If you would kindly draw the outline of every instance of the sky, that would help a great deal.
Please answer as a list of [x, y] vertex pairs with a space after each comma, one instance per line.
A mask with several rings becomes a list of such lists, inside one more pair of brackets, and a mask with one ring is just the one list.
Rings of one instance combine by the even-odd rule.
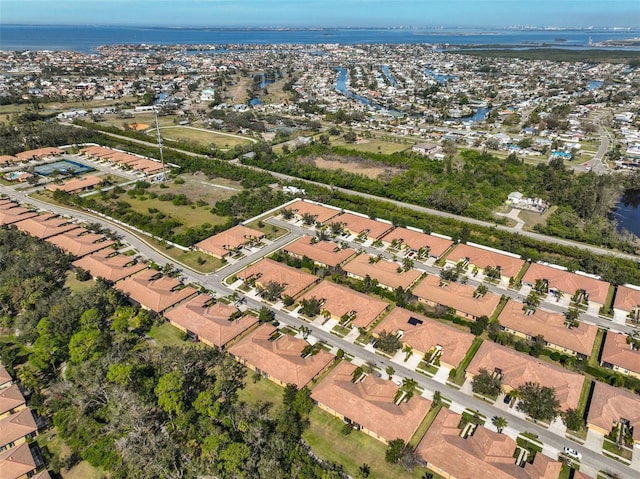
[[519, 25], [553, 27], [611, 27], [615, 26], [640, 27], [640, 0], [325, 0], [0, 0], [0, 24], [99, 25], [198, 27], [398, 27], [402, 26], [431, 27], [443, 26], [478, 27], [512, 26]]

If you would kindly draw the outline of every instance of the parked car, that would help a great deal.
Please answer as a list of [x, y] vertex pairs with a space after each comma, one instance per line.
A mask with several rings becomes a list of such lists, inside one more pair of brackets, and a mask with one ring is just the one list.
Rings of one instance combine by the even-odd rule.
[[581, 453], [573, 449], [568, 447], [564, 447], [564, 454], [573, 458], [580, 460], [582, 456], [581, 457]]

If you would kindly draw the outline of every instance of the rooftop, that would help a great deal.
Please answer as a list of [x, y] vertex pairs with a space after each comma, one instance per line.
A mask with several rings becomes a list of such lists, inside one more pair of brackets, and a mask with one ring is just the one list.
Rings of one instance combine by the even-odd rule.
[[398, 272], [399, 263], [389, 261], [382, 259], [374, 263], [370, 263], [370, 259], [375, 258], [367, 254], [360, 254], [343, 266], [345, 271], [361, 278], [368, 276], [373, 279], [378, 280], [380, 284], [393, 289], [400, 287], [406, 290], [410, 288], [420, 277], [422, 273], [418, 270], [412, 268], [407, 271]]
[[640, 306], [640, 289], [635, 288], [631, 288], [627, 286], [619, 285], [617, 289], [615, 297], [614, 308], [620, 309], [624, 311], [629, 312]]
[[490, 292], [478, 297], [474, 297], [475, 287], [454, 282], [445, 283], [437, 276], [429, 275], [414, 287], [413, 294], [430, 302], [448, 306], [458, 311], [474, 317], [486, 316], [489, 317], [493, 314], [500, 301], [500, 297]]
[[500, 370], [502, 375], [502, 384], [515, 389], [527, 382], [532, 382], [554, 389], [562, 409], [577, 408], [585, 376], [552, 365], [489, 341], [484, 341], [477, 352], [467, 369], [467, 373], [475, 376], [483, 369], [494, 371]]
[[242, 246], [252, 240], [263, 238], [265, 234], [261, 232], [242, 225], [237, 225], [229, 229], [218, 234], [212, 236], [194, 245], [195, 248], [217, 257], [225, 257], [230, 251]]
[[632, 345], [626, 342], [627, 336], [623, 334], [607, 331], [606, 337], [601, 356], [601, 361], [620, 367], [640, 375], [640, 351], [632, 349]]
[[318, 281], [317, 277], [267, 258], [266, 257], [237, 274], [239, 278], [248, 279], [255, 277], [257, 283], [264, 285], [272, 281], [280, 284], [284, 284], [285, 288], [282, 294], [294, 298], [314, 283]]
[[638, 395], [618, 387], [614, 387], [599, 381], [594, 381], [594, 388], [587, 418], [587, 423], [594, 425], [606, 431], [612, 430], [614, 426], [622, 418], [627, 419], [633, 428], [633, 437], [634, 441], [640, 441], [640, 398]]
[[577, 290], [582, 289], [586, 291], [589, 295], [589, 300], [600, 304], [604, 304], [609, 290], [609, 283], [593, 278], [537, 263], [532, 263], [523, 277], [522, 281], [529, 284], [535, 284], [537, 279], [547, 280], [550, 289], [556, 289], [572, 296]]
[[67, 181], [62, 184], [58, 184], [52, 183], [46, 186], [51, 191], [55, 191], [60, 190], [64, 191], [68, 193], [72, 193], [83, 190], [88, 188], [92, 188], [102, 183], [102, 178], [95, 176], [86, 176], [84, 177], [74, 178]]
[[0, 391], [0, 416], [15, 408], [25, 404], [25, 399], [16, 383], [10, 386], [1, 390]]
[[25, 443], [9, 449], [0, 453], [0, 476], [4, 479], [17, 479], [27, 477], [27, 474], [36, 469], [35, 461], [34, 461], [29, 444]]
[[474, 434], [464, 438], [460, 436], [459, 424], [461, 416], [443, 407], [416, 449], [417, 455], [430, 464], [447, 472], [452, 477], [462, 478], [481, 477], [490, 477], [494, 479], [558, 479], [562, 463], [550, 459], [540, 453], [536, 456], [533, 464], [526, 464], [524, 469], [516, 465], [513, 455], [516, 448], [516, 441], [503, 434], [499, 434], [479, 425]]
[[380, 378], [374, 375], [368, 375], [362, 380], [354, 384], [351, 378], [357, 366], [343, 360], [312, 390], [312, 398], [317, 401], [388, 441], [398, 438], [408, 442], [429, 410], [432, 402], [416, 394], [408, 401], [395, 404], [394, 400], [398, 387], [392, 381]]
[[522, 268], [524, 264], [524, 260], [507, 255], [466, 244], [458, 244], [446, 258], [449, 261], [456, 263], [462, 260], [468, 259], [470, 264], [474, 265], [481, 269], [485, 269], [487, 266], [494, 267], [500, 267], [502, 276], [509, 277], [515, 277]]
[[11, 202], [7, 202], [7, 203], [0, 205], [0, 225], [6, 225], [15, 223], [19, 221], [37, 216], [37, 213], [26, 208], [18, 206], [16, 203]]
[[326, 280], [324, 280], [301, 297], [307, 299], [314, 297], [322, 301], [322, 310], [326, 310], [335, 317], [339, 318], [345, 315], [354, 313], [356, 315], [352, 322], [353, 326], [358, 327], [366, 328], [388, 308], [390, 304], [384, 301], [353, 290], [347, 287], [341, 286]]
[[164, 316], [172, 322], [196, 334], [200, 338], [219, 347], [223, 347], [233, 339], [258, 322], [257, 318], [251, 315], [246, 315], [236, 320], [230, 320], [231, 316], [239, 310], [235, 307], [221, 302], [212, 303], [213, 299], [210, 295], [201, 294], [165, 313]]
[[277, 339], [272, 341], [271, 337], [278, 329], [268, 324], [264, 324], [229, 348], [230, 354], [240, 358], [283, 383], [296, 385], [297, 388], [301, 388], [308, 384], [311, 380], [328, 366], [334, 359], [333, 355], [322, 349], [316, 355], [310, 355], [305, 358], [301, 356], [303, 350], [309, 343], [302, 339], [293, 337], [288, 334], [283, 334]]
[[350, 213], [344, 213], [333, 219], [332, 222], [343, 223], [348, 230], [357, 235], [365, 232], [370, 239], [378, 239], [393, 228], [391, 224], [375, 220], [362, 216]]
[[340, 210], [303, 200], [298, 200], [285, 207], [285, 208], [294, 212], [299, 216], [301, 216], [306, 213], [313, 215], [318, 223], [324, 223], [340, 214]]
[[96, 278], [100, 277], [109, 281], [116, 282], [141, 271], [148, 268], [146, 264], [137, 262], [130, 256], [118, 254], [113, 254], [112, 249], [106, 249], [84, 257], [73, 262], [74, 267], [79, 267], [90, 272], [92, 276]]
[[60, 217], [53, 214], [43, 214], [17, 222], [16, 227], [20, 230], [40, 239], [44, 239], [78, 228], [78, 224], [72, 223], [70, 219]]
[[130, 277], [117, 284], [116, 288], [126, 294], [132, 299], [143, 306], [153, 311], [160, 313], [167, 309], [197, 293], [196, 289], [190, 286], [183, 287], [182, 283], [178, 280], [167, 276], [163, 276], [158, 279], [154, 279], [159, 273], [153, 269], [149, 269], [140, 273], [136, 276]]
[[15, 155], [18, 159], [23, 160], [29, 160], [35, 158], [40, 158], [48, 156], [58, 155], [63, 153], [63, 150], [55, 147], [45, 147], [37, 149], [30, 150], [19, 153]]
[[341, 264], [357, 252], [350, 248], [341, 249], [336, 243], [328, 241], [318, 241], [312, 244], [313, 237], [309, 236], [304, 236], [285, 246], [282, 250], [300, 256], [305, 256], [318, 263], [331, 267], [335, 267]]
[[375, 327], [374, 333], [380, 333], [384, 331], [395, 333], [402, 331], [401, 341], [423, 354], [429, 352], [433, 347], [440, 346], [442, 351], [440, 360], [456, 368], [472, 344], [475, 335], [461, 331], [400, 307], [397, 307]]
[[8, 416], [0, 420], [0, 448], [8, 444], [16, 441], [24, 437], [37, 431], [37, 427], [30, 409], [26, 408], [18, 412]]
[[546, 341], [553, 344], [587, 356], [591, 355], [598, 328], [581, 321], [577, 327], [568, 328], [565, 323], [566, 319], [565, 314], [548, 312], [539, 308], [532, 314], [527, 315], [523, 309], [523, 304], [515, 301], [508, 301], [498, 318], [501, 325], [532, 337], [542, 335]]
[[439, 257], [453, 244], [453, 241], [441, 238], [427, 234], [414, 231], [406, 228], [399, 227], [394, 229], [383, 237], [382, 240], [390, 243], [394, 240], [401, 240], [410, 248], [416, 251], [422, 248], [428, 248], [430, 256]]
[[83, 228], [78, 228], [49, 238], [48, 237], [47, 241], [59, 247], [59, 248], [76, 257], [82, 257], [111, 246], [116, 242], [107, 239], [104, 235], [92, 233]]

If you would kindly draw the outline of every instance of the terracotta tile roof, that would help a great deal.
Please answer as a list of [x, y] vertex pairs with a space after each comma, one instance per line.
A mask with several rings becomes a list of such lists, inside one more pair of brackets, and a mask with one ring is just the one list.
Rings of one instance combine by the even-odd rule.
[[459, 435], [461, 431], [457, 427], [462, 417], [446, 408], [442, 408], [416, 449], [417, 455], [432, 466], [440, 469], [453, 477], [461, 478], [488, 477], [495, 479], [557, 479], [561, 468], [561, 463], [551, 460], [540, 453], [535, 456], [534, 464], [527, 464], [524, 469], [515, 464], [514, 453], [516, 449], [516, 441], [503, 434], [498, 434], [479, 425], [473, 435], [464, 438]]
[[335, 359], [333, 355], [322, 349], [315, 355], [302, 358], [301, 353], [308, 344], [305, 340], [284, 334], [275, 341], [270, 341], [270, 337], [277, 330], [272, 325], [264, 324], [228, 349], [231, 354], [243, 360], [280, 381], [287, 384], [295, 384], [297, 388], [302, 388], [329, 365]]
[[134, 259], [130, 256], [116, 254], [114, 255], [112, 249], [106, 249], [84, 257], [73, 262], [74, 267], [79, 267], [90, 272], [92, 276], [96, 278], [100, 277], [109, 281], [116, 282], [141, 271], [147, 269], [147, 265], [143, 263], [136, 263]]
[[484, 296], [474, 298], [475, 286], [465, 285], [458, 283], [452, 282], [440, 287], [441, 280], [438, 276], [429, 275], [414, 287], [413, 294], [430, 302], [448, 306], [460, 312], [476, 317], [485, 316], [490, 317], [494, 312], [500, 301], [500, 297], [488, 291]]
[[23, 161], [14, 156], [8, 155], [0, 155], [0, 165], [10, 164], [13, 163], [21, 161]]
[[281, 284], [285, 284], [286, 286], [282, 294], [290, 296], [294, 298], [310, 286], [320, 279], [315, 276], [287, 266], [267, 258], [265, 258], [244, 270], [238, 273], [238, 277], [246, 280], [253, 277], [257, 277], [256, 284], [264, 285], [271, 281]]
[[45, 147], [43, 148], [35, 149], [22, 152], [15, 155], [18, 159], [23, 160], [29, 160], [35, 157], [39, 158], [43, 157], [48, 156], [58, 155], [63, 153], [63, 150], [55, 147]]
[[12, 442], [14, 442], [24, 437], [37, 431], [37, 427], [30, 409], [26, 408], [14, 414], [8, 416], [0, 420], [0, 448]]
[[383, 222], [350, 213], [344, 213], [334, 219], [330, 222], [343, 223], [346, 229], [352, 233], [358, 235], [366, 231], [368, 239], [378, 239], [393, 229], [393, 225], [388, 223]]
[[378, 334], [383, 331], [392, 332], [403, 332], [401, 339], [402, 343], [410, 346], [417, 352], [424, 354], [430, 351], [432, 347], [440, 346], [442, 348], [441, 361], [454, 368], [458, 366], [473, 342], [474, 335], [453, 328], [426, 317], [396, 306], [387, 317], [376, 326], [373, 332]]
[[543, 334], [545, 341], [553, 344], [587, 356], [591, 355], [598, 329], [597, 327], [582, 322], [576, 327], [570, 329], [565, 326], [565, 316], [560, 313], [547, 312], [539, 308], [533, 314], [527, 315], [523, 310], [523, 304], [516, 301], [508, 301], [498, 318], [501, 325], [532, 337]]
[[398, 227], [381, 238], [385, 242], [390, 243], [394, 240], [401, 240], [410, 248], [416, 251], [422, 248], [429, 248], [429, 255], [436, 257], [440, 257], [453, 243], [453, 241], [441, 238], [427, 234], [414, 231], [406, 228]]
[[400, 438], [408, 442], [426, 415], [431, 405], [430, 401], [416, 394], [407, 402], [394, 404], [393, 399], [399, 387], [392, 382], [369, 374], [355, 385], [352, 381], [352, 376], [357, 366], [343, 360], [313, 389], [311, 397], [321, 404], [327, 406], [338, 413], [374, 433], [388, 442], [394, 439]]
[[537, 263], [532, 263], [522, 279], [523, 282], [534, 285], [537, 279], [547, 280], [549, 284], [549, 289], [556, 289], [572, 296], [578, 289], [584, 289], [589, 295], [589, 300], [601, 304], [605, 303], [609, 287], [609, 283], [585, 276]]
[[20, 221], [15, 224], [18, 229], [40, 239], [44, 239], [78, 228], [78, 224], [72, 223], [70, 219], [64, 218], [51, 214], [43, 214], [45, 215], [40, 215]]
[[84, 177], [74, 178], [65, 182], [61, 185], [52, 183], [46, 186], [51, 191], [55, 191], [60, 190], [64, 191], [68, 193], [72, 193], [76, 192], [99, 185], [103, 181], [101, 177], [93, 176], [89, 175]]
[[302, 296], [302, 299], [309, 299], [313, 297], [323, 300], [322, 309], [327, 311], [335, 317], [340, 318], [346, 314], [355, 313], [356, 315], [352, 322], [353, 326], [366, 328], [389, 307], [389, 303], [379, 299], [371, 297], [365, 294], [357, 292], [347, 287], [341, 286], [326, 280], [325, 280]]
[[317, 263], [331, 267], [335, 267], [341, 264], [354, 255], [356, 251], [350, 248], [341, 249], [336, 243], [328, 241], [319, 241], [315, 243], [311, 243], [313, 237], [309, 236], [304, 236], [282, 248], [285, 251], [300, 257], [305, 256]]
[[54, 236], [45, 240], [76, 257], [82, 257], [111, 246], [116, 242], [106, 239], [104, 235], [92, 233], [83, 228], [78, 228], [71, 231]]
[[4, 386], [6, 386], [12, 383], [13, 379], [2, 364], [0, 364], [0, 388]]
[[15, 408], [25, 404], [25, 399], [16, 383], [10, 386], [1, 390], [0, 391], [0, 416]]
[[174, 278], [163, 276], [158, 279], [152, 279], [159, 273], [154, 270], [146, 270], [135, 276], [127, 278], [121, 282], [116, 284], [116, 288], [123, 292], [136, 302], [153, 311], [160, 313], [169, 308], [197, 293], [196, 289], [190, 286], [180, 289], [176, 289], [183, 285], [180, 281]]
[[458, 244], [447, 256], [446, 260], [455, 263], [461, 260], [469, 259], [469, 263], [475, 265], [480, 269], [484, 269], [488, 266], [495, 267], [500, 266], [503, 277], [515, 277], [522, 268], [524, 264], [524, 260], [503, 254], [466, 244]]
[[11, 224], [30, 218], [32, 218], [39, 215], [36, 212], [28, 210], [29, 209], [17, 205], [16, 203], [11, 202], [0, 206], [0, 225], [6, 225]]
[[617, 286], [617, 291], [615, 297], [614, 308], [620, 309], [628, 313], [640, 306], [640, 289], [632, 288], [625, 286]]
[[633, 437], [634, 441], [640, 441], [640, 396], [629, 391], [616, 387], [611, 386], [601, 382], [595, 381], [587, 419], [587, 423], [593, 425], [606, 431], [611, 431], [621, 418], [627, 419], [633, 428]]
[[114, 153], [114, 150], [100, 146], [90, 146], [80, 150], [80, 153], [91, 156], [99, 157], [108, 156]]
[[257, 318], [251, 315], [246, 315], [237, 320], [230, 321], [230, 317], [239, 310], [235, 307], [221, 302], [212, 303], [213, 299], [210, 295], [201, 294], [165, 313], [164, 316], [172, 322], [196, 334], [199, 338], [219, 347], [223, 347], [229, 342], [258, 322]]
[[43, 471], [34, 475], [31, 479], [51, 479], [51, 477], [48, 471], [44, 470], [46, 471]]
[[480, 369], [494, 370], [498, 367], [502, 372], [502, 384], [515, 389], [527, 382], [537, 383], [555, 389], [556, 396], [560, 403], [563, 410], [577, 407], [585, 377], [581, 375], [549, 364], [486, 340], [480, 347], [467, 369], [467, 373], [474, 376], [479, 374]]
[[252, 240], [263, 238], [265, 234], [261, 232], [242, 225], [237, 225], [227, 230], [212, 236], [194, 245], [195, 248], [211, 255], [222, 258], [234, 249], [242, 246]]
[[300, 217], [304, 214], [308, 213], [316, 217], [316, 222], [324, 223], [332, 219], [340, 213], [340, 210], [321, 205], [307, 201], [299, 200], [285, 207], [286, 209], [294, 211], [297, 216]]
[[632, 349], [632, 345], [626, 343], [627, 336], [623, 334], [607, 331], [603, 350], [601, 356], [601, 362], [605, 362], [625, 369], [640, 375], [640, 351]]
[[0, 477], [4, 479], [17, 479], [25, 477], [29, 473], [35, 470], [36, 466], [30, 449], [29, 444], [25, 443], [13, 448], [12, 448], [0, 453]]
[[422, 273], [417, 270], [412, 268], [405, 272], [405, 271], [398, 273], [397, 270], [400, 264], [382, 259], [375, 263], [369, 263], [369, 259], [373, 257], [366, 254], [362, 254], [357, 256], [343, 266], [343, 270], [360, 278], [364, 278], [368, 275], [372, 278], [377, 279], [381, 285], [394, 289], [400, 286], [405, 290], [410, 288], [420, 277]]

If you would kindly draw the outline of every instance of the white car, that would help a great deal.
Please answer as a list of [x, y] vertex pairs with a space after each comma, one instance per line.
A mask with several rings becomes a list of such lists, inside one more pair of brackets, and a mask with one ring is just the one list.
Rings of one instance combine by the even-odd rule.
[[565, 446], [563, 451], [566, 455], [579, 460], [582, 458], [581, 453], [573, 449]]

